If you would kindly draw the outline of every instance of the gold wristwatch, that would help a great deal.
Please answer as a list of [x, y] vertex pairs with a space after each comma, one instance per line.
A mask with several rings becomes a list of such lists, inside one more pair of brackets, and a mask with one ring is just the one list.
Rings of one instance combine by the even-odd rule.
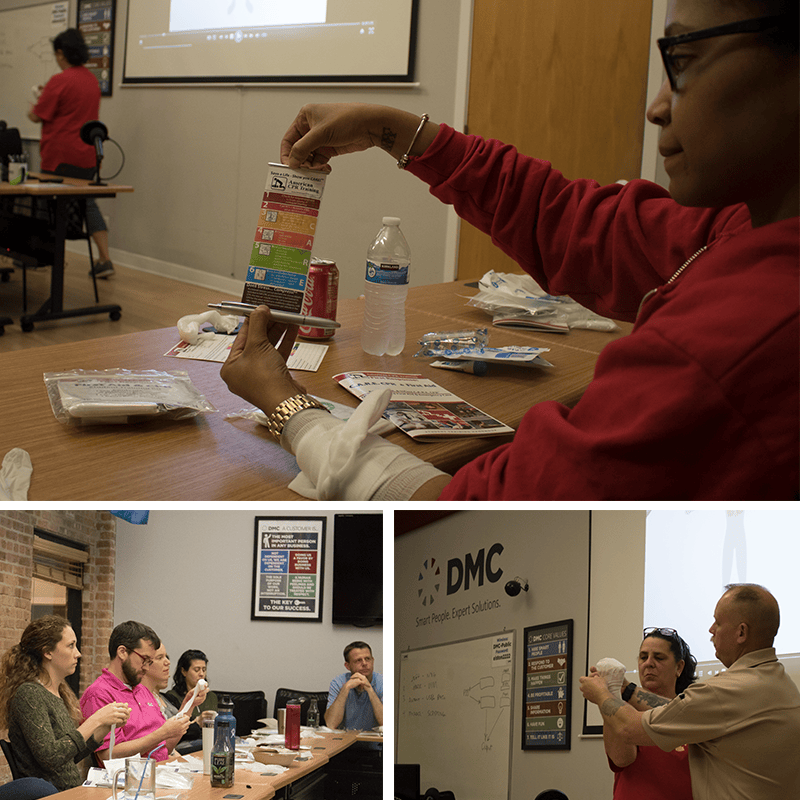
[[267, 417], [267, 428], [274, 437], [279, 441], [286, 422], [295, 414], [302, 410], [313, 408], [327, 410], [324, 406], [311, 396], [304, 394], [298, 394], [285, 400], [278, 405], [272, 414]]

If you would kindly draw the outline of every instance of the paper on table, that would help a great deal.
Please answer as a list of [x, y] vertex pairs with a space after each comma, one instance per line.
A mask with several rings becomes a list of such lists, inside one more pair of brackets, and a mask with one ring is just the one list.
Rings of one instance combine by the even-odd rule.
[[[171, 357], [218, 362], [221, 363], [227, 360], [233, 341], [233, 337], [223, 334], [214, 334], [212, 338], [204, 339], [193, 345], [181, 341], [164, 354]], [[295, 342], [286, 365], [291, 369], [314, 372], [318, 370], [329, 346], [320, 344], [301, 342]]]

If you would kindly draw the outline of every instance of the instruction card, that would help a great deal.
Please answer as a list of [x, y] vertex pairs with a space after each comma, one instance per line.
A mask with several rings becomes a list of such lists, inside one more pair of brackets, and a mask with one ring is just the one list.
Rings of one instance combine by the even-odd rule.
[[258, 305], [264, 304], [273, 309], [301, 313], [322, 195], [327, 174], [312, 170], [294, 170], [280, 164], [270, 163], [249, 264], [242, 302]]

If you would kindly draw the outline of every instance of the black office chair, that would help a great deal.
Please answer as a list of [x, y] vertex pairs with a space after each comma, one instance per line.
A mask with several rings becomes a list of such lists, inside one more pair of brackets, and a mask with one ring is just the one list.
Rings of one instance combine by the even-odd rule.
[[319, 720], [320, 724], [324, 724], [324, 715], [327, 707], [328, 691], [310, 691], [279, 688], [276, 693], [274, 708], [275, 714], [280, 708], [285, 708], [289, 700], [295, 700], [299, 701], [301, 708], [301, 712], [300, 725], [307, 725], [307, 716], [311, 698], [316, 697], [319, 711]]
[[[95, 302], [99, 303], [99, 298], [91, 242], [91, 236], [88, 230], [86, 218], [86, 198], [70, 198], [67, 204], [67, 217], [66, 238], [72, 240], [85, 240], [87, 244], [90, 266], [90, 270], [94, 288]], [[52, 174], [62, 177], [66, 177], [90, 180], [95, 174], [95, 168], [84, 168], [61, 162], [56, 168]]]
[[446, 791], [439, 791], [435, 788], [429, 788], [424, 795], [424, 800], [455, 800], [455, 796], [453, 792], [445, 790]]
[[535, 800], [568, 800], [568, 796], [559, 790], [552, 789], [548, 789], [540, 793], [536, 796]]
[[[9, 155], [21, 155], [23, 150], [21, 137], [18, 128], [8, 128], [6, 121], [0, 121], [0, 180], [8, 180], [8, 171]], [[0, 266], [0, 281], [9, 283], [10, 277], [15, 267]], [[3, 317], [0, 321], [0, 336], [4, 331], [4, 325], [11, 324], [13, 320]], [[4, 198], [4, 204], [13, 204], [13, 198]]]
[[0, 746], [8, 764], [13, 780], [23, 777], [20, 772], [17, 765], [10, 741], [4, 739], [0, 739]]
[[236, 720], [236, 735], [242, 737], [247, 736], [255, 729], [263, 727], [263, 723], [258, 721], [267, 716], [267, 702], [263, 691], [238, 692], [215, 689], [214, 690], [218, 698], [227, 695], [233, 703], [233, 715]]

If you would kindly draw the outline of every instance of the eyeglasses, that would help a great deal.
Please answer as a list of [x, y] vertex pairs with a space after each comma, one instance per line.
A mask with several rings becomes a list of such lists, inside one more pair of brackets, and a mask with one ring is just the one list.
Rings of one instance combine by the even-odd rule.
[[677, 63], [683, 56], [677, 56], [668, 51], [678, 45], [735, 33], [760, 32], [785, 25], [789, 26], [789, 19], [787, 15], [761, 17], [727, 24], [669, 37], [661, 38], [657, 40], [666, 72], [673, 92], [677, 87], [677, 74], [679, 70]]
[[668, 638], [678, 638], [678, 634], [677, 631], [671, 628], [661, 627], [648, 627], [643, 629], [643, 636], [646, 637], [654, 634], [664, 636]]
[[135, 653], [137, 655], [142, 659], [143, 665], [142, 663], [144, 669], [150, 666], [154, 663], [153, 659], [140, 653], [134, 649], [127, 648], [129, 652]]

